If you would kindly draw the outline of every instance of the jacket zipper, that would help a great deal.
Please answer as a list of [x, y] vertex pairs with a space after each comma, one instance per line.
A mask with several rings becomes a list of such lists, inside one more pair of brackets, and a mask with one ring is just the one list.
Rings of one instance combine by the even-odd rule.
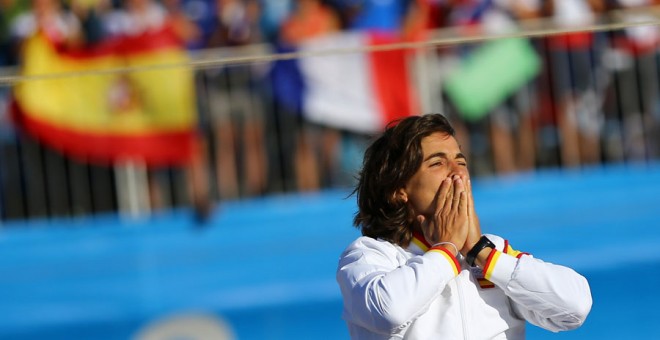
[[463, 296], [462, 288], [460, 284], [459, 279], [460, 275], [458, 276], [457, 276], [455, 281], [457, 288], [458, 295], [459, 301], [459, 306], [461, 315], [461, 319], [463, 331], [463, 338], [467, 340], [468, 339], [470, 338], [468, 332], [468, 328], [466, 322], [465, 308], [465, 304]]

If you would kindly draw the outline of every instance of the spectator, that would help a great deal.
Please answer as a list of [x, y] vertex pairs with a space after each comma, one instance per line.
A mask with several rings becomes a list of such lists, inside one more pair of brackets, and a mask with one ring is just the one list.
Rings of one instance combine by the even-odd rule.
[[[235, 198], [242, 194], [250, 196], [262, 194], [265, 190], [268, 170], [264, 137], [264, 117], [260, 99], [255, 96], [256, 83], [254, 65], [234, 65], [206, 71], [209, 94], [211, 117], [215, 139], [216, 177], [221, 198]], [[256, 0], [217, 0], [216, 6], [215, 24], [206, 46], [211, 48], [226, 47], [242, 47], [259, 42], [261, 38], [259, 24], [260, 7]]]
[[[606, 55], [607, 64], [613, 72], [615, 80], [611, 84], [609, 103], [607, 107], [604, 137], [605, 154], [609, 160], [622, 160], [624, 153], [629, 159], [640, 160], [660, 157], [660, 101], [658, 81], [658, 44], [660, 40], [660, 31], [657, 26], [635, 26], [612, 32], [612, 49]], [[613, 0], [608, 2], [611, 10], [630, 9], [644, 7], [660, 3], [656, 0]], [[637, 13], [626, 13], [613, 17], [618, 21], [631, 23], [654, 20], [654, 15], [639, 12]], [[617, 98], [611, 98], [617, 94]]]
[[[330, 180], [334, 171], [340, 135], [337, 131], [319, 126], [312, 125], [304, 121], [301, 102], [302, 98], [286, 99], [296, 93], [301, 94], [302, 79], [294, 76], [300, 76], [296, 61], [277, 62], [273, 74], [275, 83], [280, 80], [290, 84], [292, 75], [301, 81], [295, 85], [300, 87], [284, 93], [276, 83], [274, 90], [278, 105], [278, 116], [283, 123], [281, 134], [286, 141], [284, 145], [290, 145], [294, 151], [293, 156], [284, 154], [283, 161], [288, 172], [293, 172], [295, 177], [295, 187], [299, 190], [316, 190], [322, 185], [323, 177]], [[280, 43], [284, 50], [290, 50], [309, 40], [339, 31], [341, 27], [339, 14], [321, 0], [299, 0], [294, 3], [294, 10], [282, 24], [280, 31]], [[320, 153], [320, 159], [316, 157]]]
[[181, 0], [163, 0], [162, 3], [167, 13], [172, 26], [177, 35], [185, 42], [186, 47], [193, 48], [201, 45], [202, 34], [201, 28], [196, 23], [191, 20], [185, 11]]
[[348, 14], [348, 29], [361, 30], [370, 30], [392, 32], [399, 32], [402, 28], [405, 17], [412, 0], [343, 0], [342, 3]]
[[[494, 117], [491, 128], [491, 139], [493, 143], [493, 156], [495, 168], [498, 173], [504, 173], [516, 171], [528, 171], [533, 169], [535, 165], [536, 147], [536, 142], [534, 134], [534, 124], [537, 115], [538, 97], [537, 78], [534, 78], [521, 86], [506, 102], [504, 110], [507, 114], [500, 112], [499, 117]], [[536, 6], [539, 2], [524, 0], [497, 1], [502, 10], [515, 22], [522, 20], [532, 19], [540, 17], [540, 7]], [[534, 42], [530, 41], [532, 48], [536, 48]]]
[[128, 0], [124, 3], [122, 8], [117, 9], [107, 17], [106, 25], [109, 33], [115, 36], [119, 35], [136, 36], [144, 33], [161, 29], [166, 23], [167, 13], [164, 7], [154, 0]]
[[81, 25], [76, 16], [71, 13], [64, 10], [58, 0], [32, 0], [31, 6], [30, 10], [17, 16], [12, 24], [11, 30], [13, 39], [20, 41], [30, 37], [38, 32], [42, 33], [53, 43], [66, 47], [79, 46], [82, 41], [82, 36]]
[[403, 38], [419, 39], [429, 27], [431, 18], [430, 15], [431, 8], [435, 5], [432, 0], [336, 0], [330, 2], [337, 8], [341, 10], [341, 19], [347, 29], [352, 30], [366, 30], [384, 33], [395, 34], [400, 34]]
[[292, 45], [297, 45], [307, 40], [340, 30], [340, 23], [339, 16], [320, 0], [299, 0], [295, 2], [294, 10], [290, 15], [283, 23], [280, 29], [280, 39], [285, 43]]
[[109, 9], [110, 4], [108, 0], [70, 0], [70, 6], [71, 12], [76, 16], [81, 23], [81, 28], [83, 40], [85, 45], [92, 46], [103, 42], [107, 35], [104, 27], [102, 18]]
[[260, 0], [261, 15], [260, 16], [259, 22], [264, 42], [276, 43], [279, 38], [279, 33], [282, 23], [288, 18], [293, 6], [293, 0], [281, 0], [277, 1], [267, 0]]
[[[595, 70], [600, 67], [593, 55], [599, 55], [594, 50], [595, 46], [594, 41], [597, 36], [590, 32], [578, 32], [547, 37], [550, 56], [550, 64], [555, 100], [557, 101], [556, 118], [559, 131], [561, 160], [564, 166], [578, 166], [582, 164], [594, 163], [600, 160], [600, 150], [599, 141], [602, 123], [602, 117], [599, 101], [601, 94], [596, 82]], [[544, 10], [547, 15], [551, 16], [556, 26], [562, 29], [576, 29], [595, 23], [595, 13], [604, 11], [604, 2], [600, 0], [553, 0], [545, 2]]]
[[15, 40], [17, 37], [13, 35], [12, 28], [12, 24], [18, 16], [29, 10], [28, 2], [19, 0], [0, 0], [0, 67], [7, 65], [17, 65], [17, 60], [18, 48]]

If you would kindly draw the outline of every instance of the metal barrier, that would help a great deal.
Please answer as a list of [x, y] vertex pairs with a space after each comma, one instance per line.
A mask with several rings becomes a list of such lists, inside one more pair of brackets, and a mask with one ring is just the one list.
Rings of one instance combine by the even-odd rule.
[[[196, 168], [149, 169], [143, 164], [132, 163], [105, 167], [79, 163], [47, 149], [10, 127], [7, 106], [10, 90], [8, 85], [0, 87], [0, 222], [18, 219], [85, 215], [118, 211], [127, 216], [142, 216], [154, 210], [196, 205], [203, 210], [205, 196], [206, 204], [284, 192], [314, 191], [327, 188], [350, 187], [361, 163], [361, 154], [369, 139], [368, 135], [308, 123], [302, 116], [276, 103], [268, 76], [270, 60], [198, 68], [194, 74], [203, 154]], [[504, 95], [505, 99], [478, 117], [464, 115], [455, 95], [447, 92], [447, 81], [465, 58], [459, 56], [473, 54], [489, 42], [418, 47], [411, 55], [410, 65], [422, 113], [439, 112], [448, 116], [456, 126], [459, 139], [470, 160], [473, 176], [487, 176], [552, 167], [579, 167], [605, 163], [633, 162], [657, 159], [660, 153], [660, 99], [658, 95], [658, 50], [656, 46], [643, 51], [632, 51], [620, 45], [622, 30], [594, 32], [590, 47], [577, 51], [560, 45], [551, 37], [526, 37], [523, 41], [538, 58], [541, 70], [521, 86]], [[195, 61], [227, 57], [240, 60], [243, 56], [272, 54], [270, 46], [259, 45], [246, 48], [201, 51], [193, 55]], [[191, 179], [195, 174], [203, 179], [195, 185]], [[15, 74], [16, 70], [2, 70], [3, 74]]]

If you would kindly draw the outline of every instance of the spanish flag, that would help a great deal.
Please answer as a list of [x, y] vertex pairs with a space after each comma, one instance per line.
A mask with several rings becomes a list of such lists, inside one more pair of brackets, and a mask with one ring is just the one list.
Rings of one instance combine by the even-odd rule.
[[[38, 33], [25, 42], [21, 75], [29, 77], [14, 87], [13, 116], [19, 127], [45, 145], [81, 161], [99, 164], [110, 164], [123, 161], [139, 160], [151, 166], [180, 165], [188, 162], [196, 147], [196, 116], [192, 70], [185, 66], [188, 56], [171, 28], [166, 27], [161, 30], [148, 32], [134, 37], [124, 37], [109, 41], [93, 49], [64, 49], [51, 41], [43, 34]], [[116, 72], [110, 70], [128, 69], [132, 72]]]

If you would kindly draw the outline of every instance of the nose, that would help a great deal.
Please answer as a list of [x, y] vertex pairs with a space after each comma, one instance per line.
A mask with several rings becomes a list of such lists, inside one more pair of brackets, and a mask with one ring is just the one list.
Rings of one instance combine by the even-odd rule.
[[453, 162], [451, 166], [449, 177], [453, 177], [454, 175], [458, 175], [463, 178], [469, 178], [469, 173], [467, 167], [463, 165], [459, 165], [458, 162]]

